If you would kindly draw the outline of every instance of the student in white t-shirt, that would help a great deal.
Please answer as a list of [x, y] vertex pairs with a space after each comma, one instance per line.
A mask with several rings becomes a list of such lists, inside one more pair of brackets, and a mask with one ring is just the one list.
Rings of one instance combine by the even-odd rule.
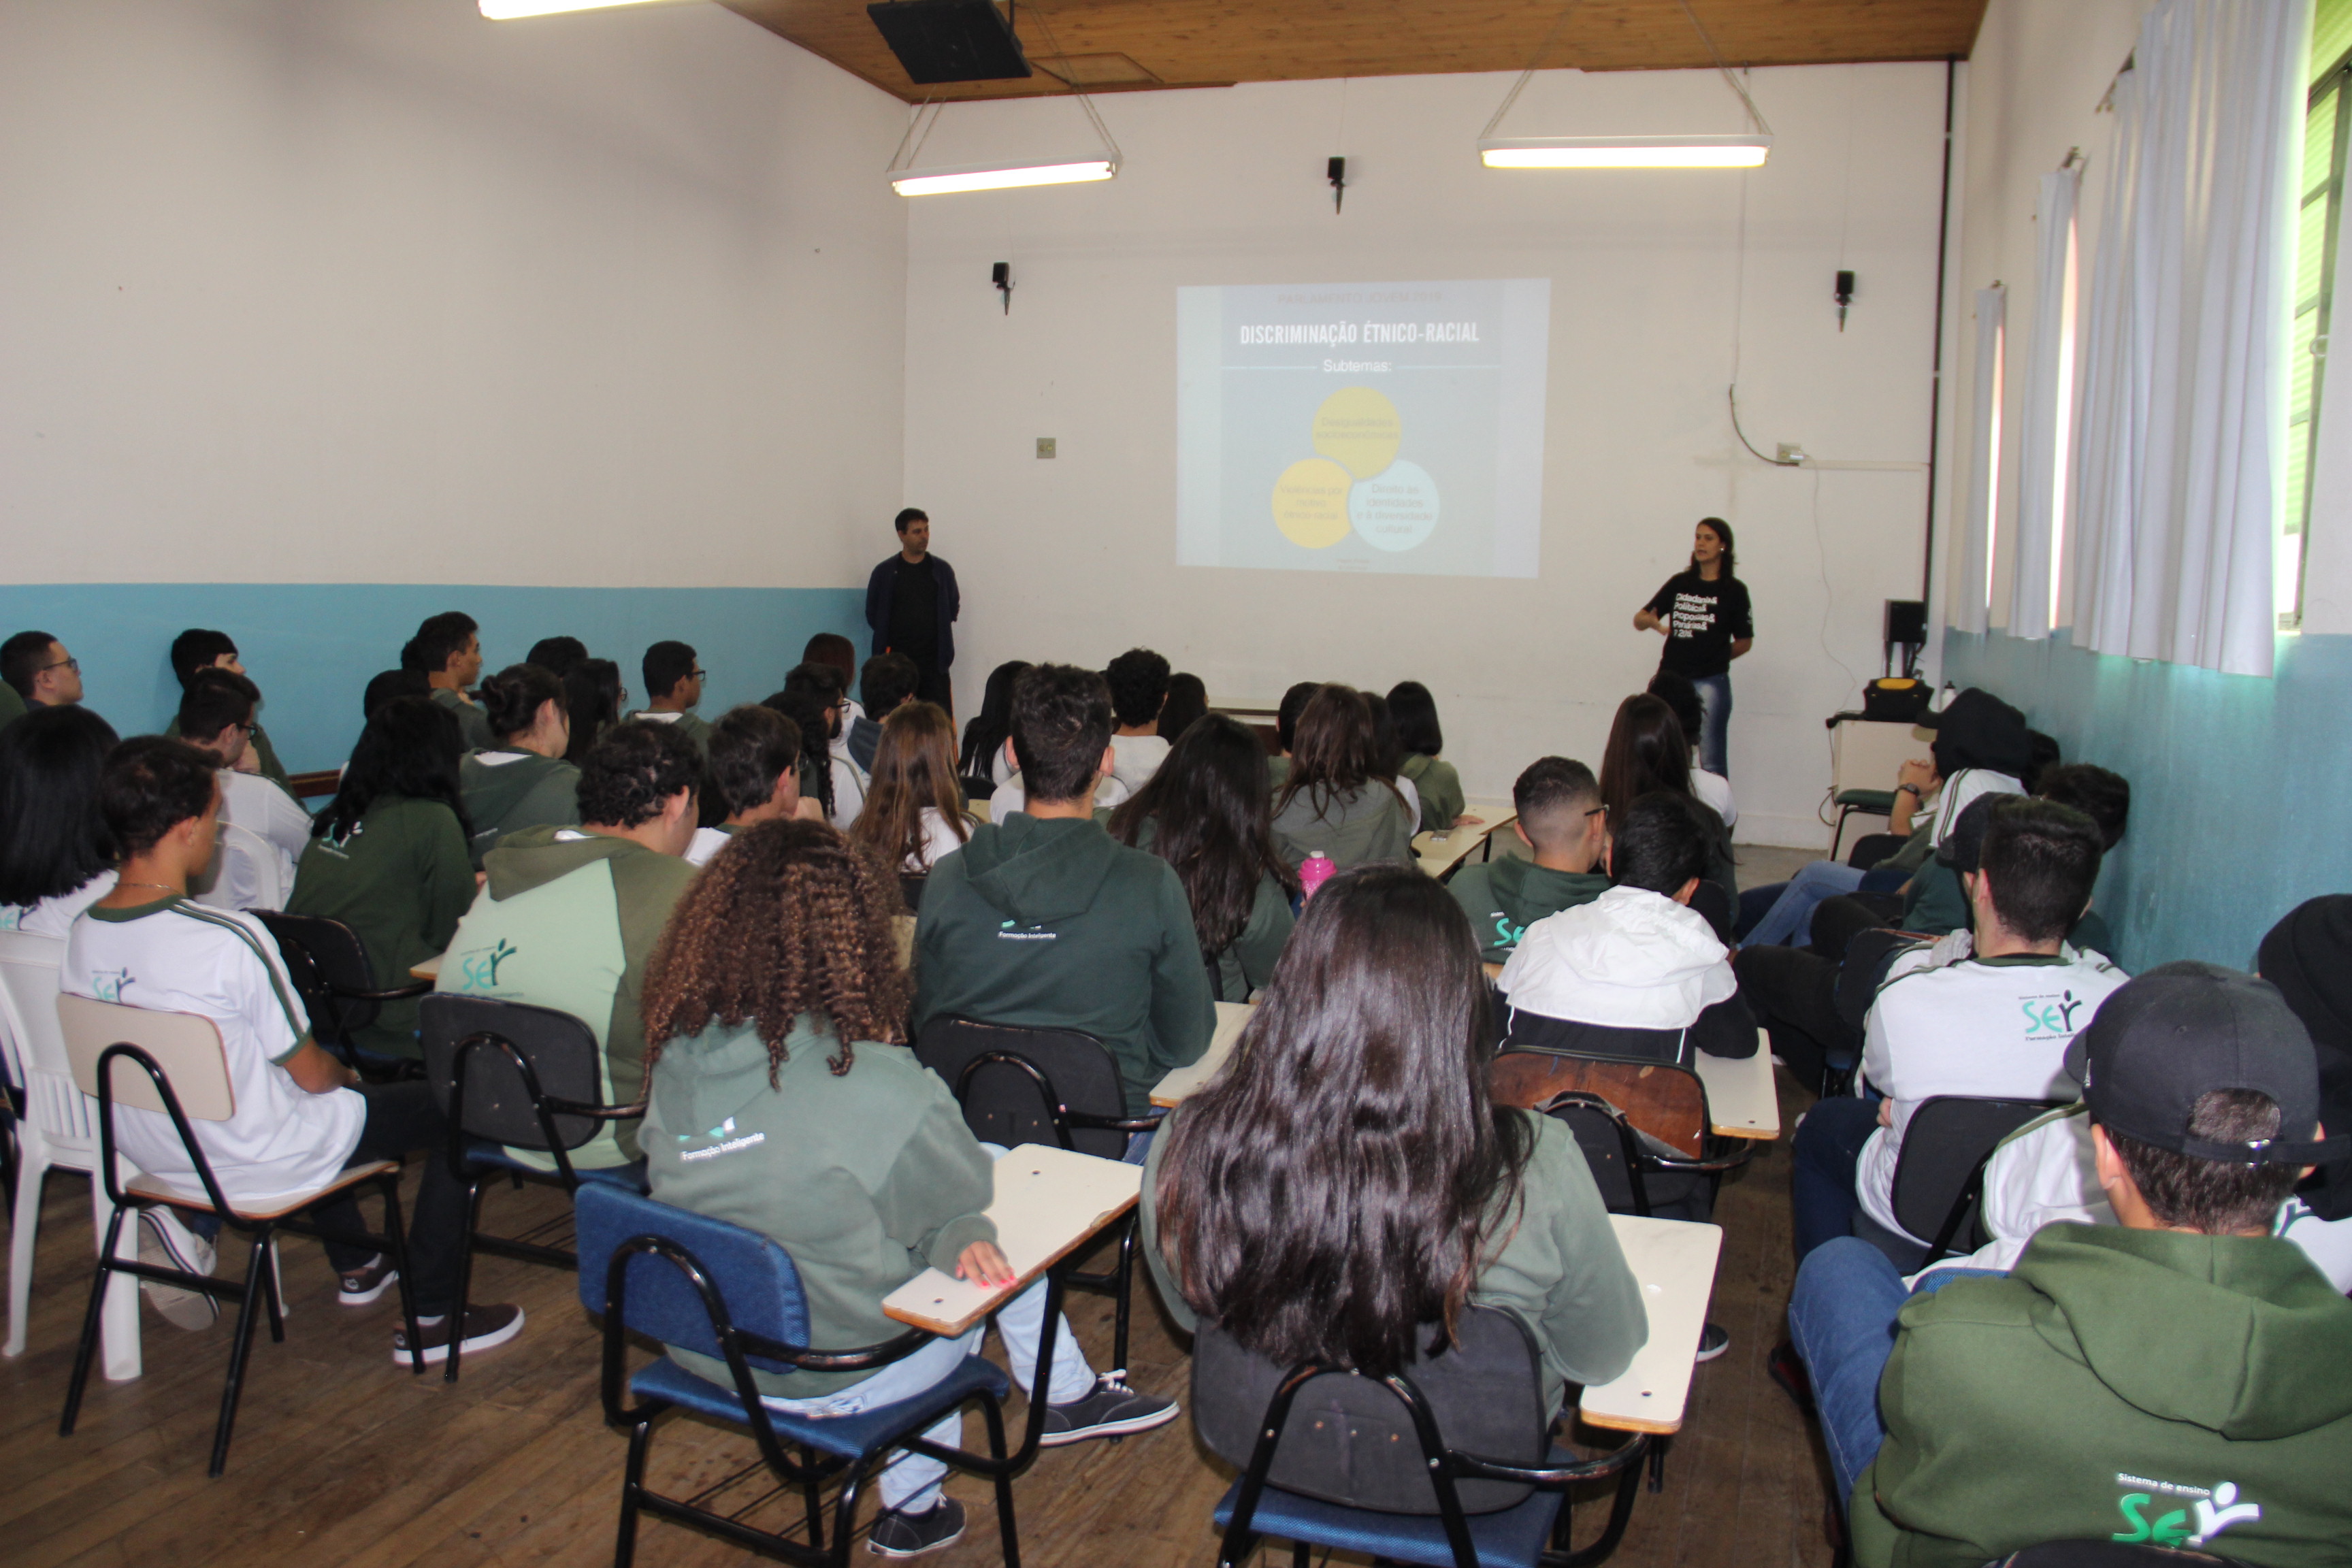
[[926, 875], [942, 858], [961, 849], [970, 836], [971, 823], [964, 814], [956, 773], [953, 722], [937, 704], [911, 700], [893, 710], [880, 727], [866, 807], [846, 837], [853, 845], [904, 875]]
[[118, 738], [104, 720], [79, 705], [37, 708], [0, 730], [0, 930], [25, 931], [62, 941], [75, 918], [114, 886], [113, 841], [99, 805], [99, 783], [104, 762]]
[[196, 900], [217, 909], [281, 908], [292, 887], [295, 868], [310, 840], [311, 817], [283, 788], [262, 775], [249, 744], [259, 700], [259, 691], [247, 677], [217, 668], [194, 671], [184, 689], [177, 718], [180, 738], [213, 757], [220, 775], [223, 825], [244, 832], [226, 833], [210, 875], [195, 889]]
[[868, 777], [843, 748], [835, 747], [845, 733], [845, 688], [838, 670], [829, 665], [811, 662], [796, 667], [788, 673], [783, 689], [765, 701], [793, 720], [803, 732], [802, 795], [822, 801], [825, 820], [839, 831], [846, 832], [864, 807]]
[[[204, 1157], [230, 1203], [259, 1208], [325, 1183], [349, 1163], [425, 1152], [419, 1189], [407, 1221], [409, 1260], [426, 1360], [446, 1357], [462, 1244], [464, 1195], [443, 1159], [446, 1125], [425, 1083], [364, 1085], [311, 1038], [302, 1006], [267, 929], [249, 914], [205, 908], [186, 897], [190, 878], [201, 875], [214, 857], [222, 796], [212, 756], [179, 741], [141, 736], [115, 749], [101, 775], [100, 802], [122, 860], [116, 887], [77, 919], [68, 936], [59, 982], [65, 992], [106, 1002], [206, 1016], [219, 1028], [234, 1088], [235, 1113], [226, 1121], [192, 1123]], [[162, 1113], [118, 1106], [114, 1115], [118, 1150], [144, 1173], [199, 1197], [203, 1190], [171, 1120]], [[396, 1279], [386, 1257], [332, 1241], [326, 1248], [340, 1275], [339, 1300], [355, 1306], [377, 1300]], [[467, 1312], [463, 1351], [488, 1348], [513, 1337], [523, 1322], [520, 1307], [478, 1305]], [[313, 1211], [321, 1224], [362, 1229], [356, 1201], [347, 1195]], [[394, 1332], [394, 1361], [407, 1361], [404, 1331]]]
[[[1171, 743], [1159, 735], [1157, 723], [1167, 696], [1171, 671], [1168, 659], [1154, 651], [1133, 647], [1112, 660], [1105, 671], [1117, 726], [1111, 742], [1114, 762], [1112, 775], [1122, 785], [1122, 799], [1140, 790], [1169, 754]], [[1097, 805], [1116, 804], [1098, 800]]]
[[1891, 1202], [1893, 1177], [1911, 1114], [1923, 1100], [1940, 1095], [2064, 1101], [2077, 1095], [2063, 1067], [2067, 1045], [2128, 976], [2105, 958], [2071, 948], [2063, 938], [2089, 904], [2104, 847], [2100, 829], [2086, 815], [2053, 802], [2020, 798], [1994, 807], [1985, 832], [1978, 871], [1963, 874], [1975, 927], [1896, 952], [1864, 1020], [1865, 1047], [1856, 1090], [1884, 1099], [1839, 1097], [1820, 1101], [1807, 1115], [1793, 1142], [1792, 1213], [1798, 1257], [1852, 1229], [1857, 1209], [1900, 1235]]
[[791, 720], [766, 706], [745, 704], [729, 711], [712, 727], [708, 748], [705, 784], [721, 821], [696, 829], [683, 858], [697, 867], [707, 865], [734, 837], [762, 821], [799, 816], [818, 819], [821, 808], [800, 795], [798, 766], [802, 742], [800, 728]]

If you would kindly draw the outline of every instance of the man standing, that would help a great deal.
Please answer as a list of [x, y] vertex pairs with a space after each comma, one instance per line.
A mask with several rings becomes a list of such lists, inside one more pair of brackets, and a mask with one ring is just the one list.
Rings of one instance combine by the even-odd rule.
[[914, 661], [921, 679], [916, 695], [953, 713], [950, 670], [953, 658], [952, 626], [960, 613], [960, 592], [950, 563], [929, 553], [929, 523], [926, 512], [910, 507], [898, 513], [895, 524], [901, 546], [899, 552], [878, 564], [870, 575], [866, 597], [866, 618], [874, 636], [872, 653], [898, 652]]

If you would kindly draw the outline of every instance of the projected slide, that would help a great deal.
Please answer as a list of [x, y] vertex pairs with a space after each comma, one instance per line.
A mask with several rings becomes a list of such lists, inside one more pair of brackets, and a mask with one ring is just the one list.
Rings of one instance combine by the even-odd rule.
[[1549, 289], [1546, 279], [1179, 289], [1178, 556], [1179, 564], [1519, 577], [1538, 574]]

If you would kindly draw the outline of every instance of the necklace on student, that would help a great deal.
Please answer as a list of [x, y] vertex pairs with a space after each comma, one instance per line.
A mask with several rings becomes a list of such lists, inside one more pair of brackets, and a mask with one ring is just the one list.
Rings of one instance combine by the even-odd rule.
[[117, 887], [143, 887], [163, 890], [176, 896], [184, 896], [184, 889], [162, 884], [142, 881], [118, 879]]

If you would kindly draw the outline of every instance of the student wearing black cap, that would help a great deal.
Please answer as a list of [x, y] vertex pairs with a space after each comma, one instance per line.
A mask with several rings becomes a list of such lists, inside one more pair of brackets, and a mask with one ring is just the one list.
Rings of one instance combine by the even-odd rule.
[[1810, 1376], [1860, 1567], [1968, 1568], [2043, 1542], [2100, 1539], [2207, 1552], [2267, 1568], [2342, 1562], [2352, 1511], [2352, 1305], [2270, 1227], [2282, 1201], [2315, 1163], [2341, 1161], [2352, 1141], [2323, 1136], [2317, 1068], [2308, 1034], [2272, 984], [2214, 965], [2176, 962], [2118, 990], [2068, 1049], [2065, 1066], [2087, 1101], [2096, 1175], [2117, 1225], [2053, 1224], [2035, 1236], [2007, 1276], [1955, 1279], [1907, 1300], [1891, 1265], [1869, 1244], [1851, 1238], [1822, 1247], [1801, 1268], [1790, 1308], [1792, 1336]]

